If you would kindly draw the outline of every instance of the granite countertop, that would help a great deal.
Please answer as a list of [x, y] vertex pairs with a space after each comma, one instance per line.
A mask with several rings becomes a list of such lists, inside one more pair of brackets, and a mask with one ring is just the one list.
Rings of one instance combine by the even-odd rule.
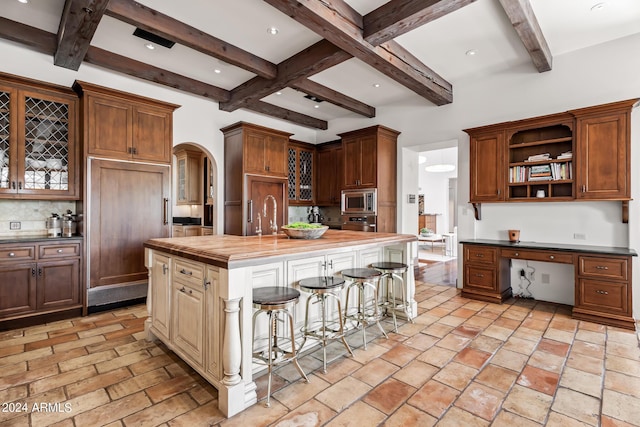
[[524, 241], [514, 242], [507, 240], [473, 239], [463, 239], [458, 243], [467, 244], [471, 244], [497, 246], [508, 248], [531, 249], [538, 249], [562, 251], [575, 252], [580, 252], [611, 255], [637, 256], [637, 252], [633, 249], [618, 247], [614, 247], [583, 245], [561, 244], [555, 243], [533, 242]]
[[48, 242], [54, 242], [76, 240], [82, 240], [84, 236], [62, 237], [48, 237], [45, 235], [40, 236], [0, 236], [0, 244], [9, 243], [25, 243]]
[[151, 239], [144, 243], [145, 247], [180, 256], [197, 261], [225, 268], [235, 268], [266, 263], [276, 261], [292, 255], [307, 256], [314, 253], [319, 254], [328, 250], [341, 249], [346, 250], [355, 246], [362, 248], [409, 242], [418, 240], [415, 235], [404, 234], [349, 231], [327, 230], [321, 238], [312, 240], [296, 239], [289, 239], [285, 234], [257, 236], [242, 236], [222, 235]]

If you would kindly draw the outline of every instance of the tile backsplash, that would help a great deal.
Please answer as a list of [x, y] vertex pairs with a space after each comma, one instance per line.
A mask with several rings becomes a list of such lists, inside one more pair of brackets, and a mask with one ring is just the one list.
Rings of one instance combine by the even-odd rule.
[[[70, 210], [75, 213], [75, 202], [71, 201], [51, 201], [29, 200], [18, 201], [12, 200], [0, 200], [0, 237], [41, 236], [47, 236], [46, 223], [46, 219], [54, 213], [61, 215]], [[16, 230], [10, 230], [10, 222], [20, 222], [20, 229]]]

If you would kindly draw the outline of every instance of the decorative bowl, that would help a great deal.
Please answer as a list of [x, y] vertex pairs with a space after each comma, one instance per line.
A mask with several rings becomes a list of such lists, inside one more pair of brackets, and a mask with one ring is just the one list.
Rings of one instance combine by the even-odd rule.
[[282, 226], [281, 228], [286, 235], [290, 238], [295, 239], [317, 239], [321, 237], [326, 231], [330, 227], [326, 226], [322, 226], [315, 228], [291, 228], [287, 226]]

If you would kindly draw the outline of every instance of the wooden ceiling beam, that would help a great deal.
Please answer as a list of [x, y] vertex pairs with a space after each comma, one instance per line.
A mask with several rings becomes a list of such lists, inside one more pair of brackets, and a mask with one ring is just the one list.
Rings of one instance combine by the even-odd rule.
[[387, 46], [373, 46], [363, 38], [362, 29], [353, 24], [353, 20], [337, 12], [341, 9], [334, 5], [344, 3], [344, 0], [317, 1], [293, 0], [263, 0], [318, 34], [333, 44], [394, 80], [437, 105], [443, 105], [453, 102], [452, 86], [436, 73], [414, 57], [410, 62], [405, 62], [401, 59], [406, 56], [406, 50], [398, 50], [398, 43], [387, 42]]
[[530, 55], [534, 65], [539, 72], [551, 71], [552, 67], [552, 56], [548, 45], [534, 13], [529, 0], [499, 0], [520, 39]]
[[365, 40], [372, 45], [376, 46], [393, 39], [416, 28], [457, 10], [475, 1], [476, 0], [391, 0], [363, 17], [363, 35]]
[[59, 66], [77, 71], [79, 68], [89, 47], [98, 25], [110, 0], [66, 0], [63, 11], [58, 30], [57, 39], [57, 48], [54, 54], [54, 64]]
[[[165, 86], [221, 102], [228, 98], [230, 94], [227, 90], [162, 69], [94, 47], [89, 47], [84, 58], [85, 62]], [[53, 55], [56, 49], [56, 34], [52, 33], [14, 21], [0, 16], [0, 38], [19, 43], [43, 54]], [[289, 121], [302, 126], [320, 129], [327, 129], [327, 122], [308, 116], [262, 102], [254, 106], [246, 106], [247, 109], [263, 114]]]
[[290, 87], [316, 97], [335, 105], [369, 118], [375, 117], [375, 108], [348, 96], [308, 79], [304, 79], [295, 83]]
[[294, 83], [314, 74], [318, 73], [353, 57], [326, 40], [322, 40], [307, 48], [278, 64], [277, 78], [271, 80], [260, 77], [255, 77], [231, 90], [231, 97], [229, 101], [220, 104], [220, 109], [227, 111], [234, 111], [239, 108], [247, 108], [253, 103]]
[[132, 0], [111, 0], [105, 13], [109, 16], [198, 51], [251, 72], [265, 79], [274, 79], [278, 73], [276, 65], [253, 54], [159, 12]]
[[245, 107], [245, 108], [255, 112], [261, 113], [269, 116], [278, 118], [295, 123], [302, 126], [324, 130], [328, 129], [328, 125], [327, 121], [319, 119], [274, 105], [263, 101], [255, 101], [249, 106]]

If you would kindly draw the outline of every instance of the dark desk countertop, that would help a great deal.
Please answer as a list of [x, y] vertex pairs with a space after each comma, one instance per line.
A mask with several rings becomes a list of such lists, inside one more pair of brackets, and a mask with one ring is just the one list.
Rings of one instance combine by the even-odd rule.
[[474, 239], [463, 239], [458, 243], [467, 244], [497, 246], [506, 248], [529, 249], [551, 250], [573, 252], [578, 252], [599, 254], [608, 255], [637, 256], [637, 252], [633, 249], [618, 247], [595, 246], [587, 245], [578, 245], [538, 242], [520, 241], [515, 243], [507, 240]]
[[81, 236], [65, 237], [58, 237], [36, 236], [7, 236], [3, 237], [0, 237], [0, 244], [11, 243], [26, 243], [49, 242], [60, 242], [77, 240], [81, 240], [84, 238]]

